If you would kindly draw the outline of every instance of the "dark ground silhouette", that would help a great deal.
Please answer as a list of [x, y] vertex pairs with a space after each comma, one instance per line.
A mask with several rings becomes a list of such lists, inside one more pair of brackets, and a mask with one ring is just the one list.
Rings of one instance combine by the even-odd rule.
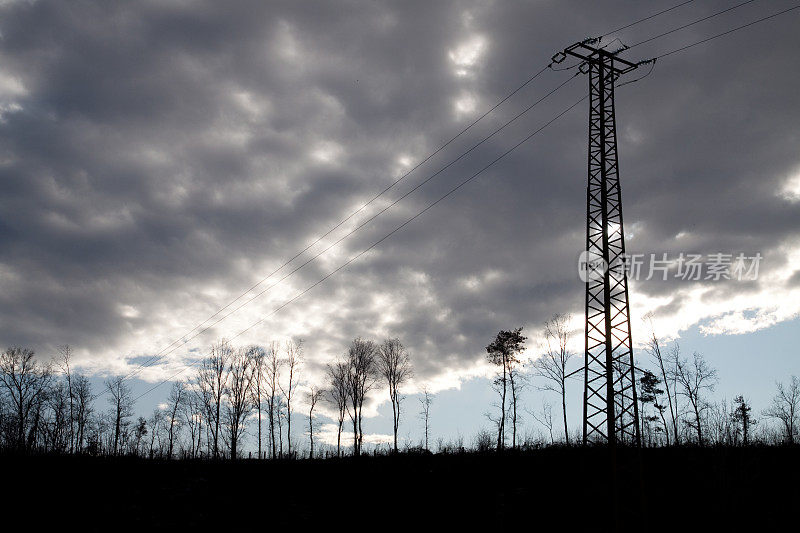
[[[276, 462], [248, 460], [233, 462], [161, 461], [132, 458], [108, 458], [61, 456], [2, 456], [3, 504], [8, 516], [24, 516], [29, 529], [72, 524], [83, 530], [165, 529], [195, 531], [223, 530], [232, 531], [307, 531], [309, 527], [341, 527], [351, 531], [484, 529], [495, 530], [522, 527], [530, 531], [601, 531], [610, 529], [613, 492], [607, 452], [601, 449], [553, 448], [516, 453], [497, 454], [409, 455]], [[800, 495], [800, 448], [750, 448], [701, 448], [620, 449], [618, 455], [619, 503], [615, 512], [629, 531], [732, 531], [797, 524]]]

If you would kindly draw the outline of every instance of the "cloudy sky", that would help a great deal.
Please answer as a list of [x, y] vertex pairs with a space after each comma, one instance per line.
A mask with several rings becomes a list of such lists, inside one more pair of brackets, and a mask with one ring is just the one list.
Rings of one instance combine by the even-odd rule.
[[[587, 103], [583, 102], [467, 185], [289, 305], [274, 311], [411, 217], [587, 94], [587, 79], [549, 70], [366, 208], [210, 322], [281, 280], [235, 313], [197, 335], [194, 328], [279, 267], [408, 171], [551, 61], [551, 55], [575, 41], [608, 32], [678, 2], [511, 1], [327, 2], [144, 0], [135, 2], [2, 0], [0, 22], [0, 344], [30, 346], [45, 357], [68, 343], [85, 371], [99, 377], [130, 372], [173, 347], [138, 375], [144, 389], [182, 370], [222, 336], [242, 345], [292, 337], [305, 339], [306, 381], [319, 381], [323, 365], [344, 351], [352, 337], [400, 337], [411, 353], [417, 374], [408, 394], [425, 384], [439, 391], [461, 385], [461, 406], [485, 401], [485, 346], [499, 329], [525, 326], [533, 358], [543, 322], [555, 312], [573, 313], [577, 350], [580, 343], [584, 287], [576, 271], [585, 231]], [[704, 349], [735, 383], [745, 385], [755, 357], [773, 371], [752, 385], [752, 395], [768, 399], [775, 380], [799, 371], [792, 348], [800, 310], [800, 106], [797, 101], [800, 12], [795, 11], [658, 61], [650, 76], [617, 90], [617, 119], [628, 250], [644, 254], [762, 254], [757, 280], [633, 280], [631, 298], [635, 339], [647, 334], [642, 317], [651, 311], [660, 336], [681, 340], [684, 350]], [[792, 6], [789, 1], [761, 0], [624, 52], [630, 61], [649, 58]], [[699, 0], [603, 39], [630, 45], [738, 3]], [[283, 277], [431, 176], [519, 112], [572, 77], [564, 87], [371, 222], [287, 278]], [[441, 409], [459, 419], [458, 401]], [[165, 386], [151, 394], [153, 403], [168, 394]], [[476, 407], [471, 428], [481, 423], [483, 411]]]

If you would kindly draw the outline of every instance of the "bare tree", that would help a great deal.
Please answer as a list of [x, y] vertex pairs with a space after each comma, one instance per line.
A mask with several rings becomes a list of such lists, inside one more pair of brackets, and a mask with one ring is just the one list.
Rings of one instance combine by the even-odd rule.
[[252, 383], [252, 374], [251, 359], [246, 349], [238, 349], [231, 354], [227, 368], [227, 385], [225, 393], [226, 399], [224, 406], [227, 433], [226, 437], [230, 452], [230, 457], [233, 461], [238, 458], [238, 445], [244, 432], [246, 419], [253, 407], [251, 400], [250, 388]]
[[286, 412], [286, 404], [282, 395], [278, 393], [275, 399], [275, 421], [277, 425], [278, 453], [278, 457], [282, 458], [284, 457], [283, 430], [283, 422]]
[[195, 458], [200, 454], [201, 450], [203, 423], [203, 406], [200, 394], [196, 391], [187, 391], [186, 399], [183, 403], [181, 411], [185, 424], [189, 431], [189, 436], [191, 444], [189, 451], [190, 457]]
[[65, 381], [58, 380], [53, 383], [45, 396], [48, 409], [47, 410], [46, 419], [43, 425], [44, 431], [44, 440], [43, 442], [45, 450], [50, 449], [61, 452], [69, 451], [70, 426], [69, 405], [69, 395], [67, 386]]
[[107, 414], [100, 412], [91, 417], [87, 422], [87, 452], [93, 455], [97, 455], [103, 453], [107, 453], [111, 447], [112, 437], [108, 437], [108, 428], [109, 424]]
[[286, 437], [287, 443], [287, 452], [290, 458], [292, 456], [291, 433], [292, 401], [293, 394], [299, 382], [297, 374], [299, 367], [302, 363], [302, 340], [295, 341], [290, 339], [286, 344], [286, 354], [285, 365], [287, 369], [288, 381], [286, 389], [278, 382], [286, 402], [286, 409], [287, 431]]
[[164, 412], [160, 409], [156, 408], [151, 415], [151, 417], [147, 420], [148, 430], [150, 437], [148, 456], [153, 459], [156, 451], [156, 442], [158, 439], [159, 443], [158, 449], [160, 446], [160, 433], [164, 418]]
[[733, 444], [736, 440], [736, 428], [734, 424], [734, 418], [727, 401], [724, 399], [720, 402], [713, 402], [709, 403], [706, 417], [706, 430], [704, 434], [704, 439], [706, 443], [729, 446]]
[[92, 415], [93, 411], [92, 403], [94, 399], [89, 379], [82, 375], [77, 375], [72, 378], [73, 385], [75, 425], [75, 446], [77, 450], [83, 449], [86, 436], [86, 431], [89, 420]]
[[523, 366], [520, 360], [515, 356], [509, 361], [508, 374], [509, 390], [511, 394], [511, 409], [509, 414], [512, 430], [512, 448], [516, 449], [517, 445], [517, 441], [519, 416], [522, 400], [522, 390], [527, 386], [528, 377], [521, 371]]
[[777, 393], [773, 398], [772, 403], [763, 413], [766, 417], [778, 420], [781, 424], [785, 442], [793, 445], [796, 441], [799, 426], [798, 419], [800, 416], [800, 381], [797, 377], [793, 375], [788, 386], [780, 382], [776, 383]]
[[393, 413], [393, 439], [394, 453], [398, 453], [398, 434], [401, 403], [404, 398], [399, 394], [399, 388], [411, 378], [412, 374], [411, 362], [408, 353], [398, 338], [384, 340], [379, 348], [378, 359], [379, 371], [387, 384]]
[[[655, 361], [658, 367], [667, 398], [667, 406], [669, 410], [672, 429], [675, 443], [679, 445], [679, 441], [677, 400], [676, 396], [677, 392], [677, 363], [679, 359], [680, 349], [676, 343], [668, 354], [664, 355], [662, 352], [660, 342], [655, 333], [652, 323], [652, 315], [649, 315], [645, 318], [650, 321], [651, 334], [646, 347], [646, 350]], [[665, 432], [668, 447], [670, 443], [669, 438], [669, 431]]]
[[203, 408], [203, 413], [207, 421], [207, 426], [211, 439], [211, 450], [214, 458], [219, 458], [219, 442], [223, 400], [227, 386], [227, 367], [233, 351], [227, 340], [222, 340], [212, 346], [210, 356], [204, 359], [198, 373], [196, 382]]
[[568, 349], [570, 334], [568, 327], [572, 315], [564, 314], [554, 314], [552, 318], [545, 322], [545, 332], [546, 352], [534, 362], [535, 374], [540, 377], [544, 378], [544, 384], [539, 388], [558, 393], [561, 398], [562, 414], [564, 430], [565, 442], [569, 443], [569, 436], [566, 405], [566, 395], [567, 365], [573, 354]]
[[327, 369], [330, 388], [328, 392], [328, 397], [331, 402], [337, 409], [337, 457], [341, 457], [341, 436], [344, 422], [348, 406], [348, 363], [345, 361], [338, 361], [333, 364], [329, 364]]
[[307, 395], [307, 399], [309, 404], [309, 411], [308, 415], [309, 421], [309, 429], [310, 449], [309, 458], [313, 460], [314, 454], [314, 410], [316, 405], [322, 396], [323, 391], [313, 385], [309, 387], [309, 391]]
[[372, 341], [356, 338], [352, 342], [347, 355], [347, 370], [346, 379], [349, 403], [348, 412], [353, 425], [354, 439], [354, 455], [359, 457], [363, 441], [363, 434], [362, 417], [363, 407], [367, 394], [374, 386], [377, 380], [376, 371], [376, 363], [377, 345]]
[[[522, 327], [509, 331], [501, 330], [493, 341], [486, 347], [487, 353], [487, 361], [502, 368], [498, 377], [494, 380], [501, 398], [500, 413], [498, 424], [497, 450], [502, 450], [505, 445], [505, 420], [507, 416], [506, 405], [506, 399], [509, 381], [514, 379], [513, 367], [521, 362], [517, 356], [524, 348], [525, 337], [521, 334]], [[516, 446], [517, 397], [516, 389], [512, 384], [512, 416], [512, 444]]]
[[544, 402], [539, 412], [532, 411], [528, 411], [531, 416], [548, 430], [551, 444], [555, 442], [554, 437], [554, 425], [552, 413], [552, 407], [548, 402]]
[[429, 440], [430, 418], [430, 411], [434, 398], [427, 387], [422, 387], [422, 398], [419, 399], [421, 405], [421, 409], [419, 415], [424, 424], [424, 445], [426, 450], [429, 450]]
[[187, 391], [186, 390], [186, 384], [182, 381], [177, 381], [173, 383], [168, 400], [168, 411], [166, 422], [168, 426], [167, 454], [167, 458], [171, 459], [173, 455], [174, 444], [177, 432], [175, 428], [180, 429], [180, 422], [179, 415], [186, 400]]
[[681, 358], [681, 348], [679, 342], [673, 342], [666, 356], [665, 363], [667, 366], [666, 374], [668, 382], [665, 382], [665, 392], [669, 381], [671, 386], [675, 415], [675, 419], [673, 428], [674, 432], [674, 443], [680, 446], [683, 436], [680, 426], [680, 421], [682, 410], [681, 399], [679, 393], [678, 371]]
[[33, 351], [25, 348], [17, 347], [10, 347], [0, 355], [0, 379], [10, 399], [15, 416], [16, 444], [19, 449], [27, 448], [26, 430], [33, 425], [32, 415], [37, 411], [44, 400], [51, 375], [49, 367], [41, 365], [35, 360]]
[[[280, 422], [280, 410], [279, 386], [281, 370], [283, 363], [280, 357], [280, 345], [276, 342], [272, 342], [267, 352], [266, 368], [267, 378], [266, 384], [267, 388], [267, 394], [269, 433], [269, 439], [271, 447], [271, 457], [274, 458], [278, 455], [278, 441], [281, 437]], [[276, 435], [276, 424], [280, 427]], [[282, 442], [281, 444], [281, 453], [282, 451]]]
[[108, 400], [112, 407], [111, 413], [114, 426], [114, 432], [112, 452], [114, 455], [118, 455], [120, 438], [128, 418], [133, 415], [133, 401], [129, 387], [124, 381], [124, 377], [119, 376], [105, 381], [106, 389], [110, 396]]
[[704, 445], [703, 434], [703, 414], [708, 408], [708, 404], [702, 395], [707, 391], [713, 391], [717, 380], [717, 374], [715, 369], [709, 367], [700, 353], [694, 352], [692, 361], [679, 360], [677, 366], [677, 381], [680, 388], [680, 394], [686, 397], [691, 409], [693, 420], [687, 423], [696, 431], [699, 446]]
[[257, 411], [257, 452], [259, 460], [263, 458], [262, 451], [262, 415], [264, 400], [264, 395], [266, 391], [266, 382], [267, 377], [266, 360], [266, 351], [262, 348], [257, 346], [253, 346], [248, 349], [248, 356], [251, 360], [252, 374], [251, 396], [253, 405]]
[[75, 449], [75, 426], [74, 399], [71, 366], [72, 351], [69, 345], [58, 346], [60, 358], [59, 365], [66, 383], [68, 398], [68, 429], [69, 447], [70, 453], [74, 453]]

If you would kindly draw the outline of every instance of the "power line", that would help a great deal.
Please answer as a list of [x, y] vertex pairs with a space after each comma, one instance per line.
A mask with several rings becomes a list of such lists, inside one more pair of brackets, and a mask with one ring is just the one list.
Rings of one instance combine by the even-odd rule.
[[[592, 42], [598, 42], [607, 36], [617, 32], [634, 26], [638, 24], [656, 17], [662, 14], [666, 13], [692, 2], [693, 0], [688, 0], [668, 8], [615, 29], [607, 32], [597, 37], [584, 40], [585, 43]], [[561, 68], [555, 68], [552, 63], [561, 63], [566, 56], [562, 53], [558, 53], [553, 56], [549, 69], [556, 71], [566, 71], [580, 66], [583, 62], [579, 62], [567, 67]], [[623, 49], [629, 48], [617, 37], [601, 48], [605, 49], [615, 42], [619, 42]], [[555, 59], [560, 57], [562, 59]]]
[[654, 60], [662, 58], [688, 49], [734, 32], [754, 25], [761, 22], [771, 19], [800, 8], [800, 4], [793, 5], [794, 6], [773, 14], [753, 21], [729, 30], [701, 40], [691, 44], [678, 48], [655, 57]]
[[705, 21], [756, 1], [757, 0], [746, 0], [738, 4], [712, 14], [689, 23], [683, 25], [668, 31], [636, 43], [628, 47], [628, 49], [644, 44], [665, 36]]
[[[523, 84], [499, 102], [488, 111], [465, 128], [462, 131], [403, 176], [353, 213], [305, 249], [268, 276], [241, 295], [200, 324], [201, 326], [240, 299], [254, 288], [258, 286], [310, 248], [319, 242], [326, 236], [339, 227], [395, 185], [428, 160], [447, 146], [473, 126], [527, 85], [551, 66], [552, 63], [536, 73]], [[358, 227], [312, 258], [283, 278], [243, 304], [235, 309], [213, 324], [205, 328], [185, 341], [186, 342], [198, 336], [229, 316], [245, 305], [265, 292], [278, 283], [324, 253], [356, 231], [409, 195], [451, 165], [462, 158], [498, 132], [517, 119], [523, 114], [530, 110], [534, 106], [555, 92], [572, 79], [570, 78], [551, 92], [505, 124], [486, 138], [441, 169], [435, 174], [429, 177], [410, 191], [395, 201], [395, 202], [372, 217], [366, 222]], [[650, 75], [657, 59], [676, 53], [734, 32], [794, 10], [800, 8], [800, 4], [762, 18], [710, 37], [691, 44], [660, 55], [650, 60], [640, 62], [640, 64], [651, 63], [651, 67], [647, 74], [638, 78], [619, 85], [619, 87], [636, 82]], [[656, 39], [709, 19], [752, 2], [756, 0], [748, 0], [741, 3], [703, 18], [674, 29], [633, 45], [630, 48]], [[630, 27], [638, 23], [681, 6], [690, 2], [684, 2], [673, 7], [645, 18], [619, 29], [613, 31], [609, 33]], [[320, 281], [315, 284], [299, 295], [280, 307], [268, 316], [270, 316], [304, 294], [322, 281]], [[151, 358], [154, 362], [173, 352], [176, 347], [158, 357]], [[147, 366], [151, 366], [151, 363], [143, 363], [138, 370], [134, 371], [133, 375], [141, 371]], [[254, 324], [234, 336], [233, 338], [237, 337], [258, 324]], [[342, 268], [366, 252], [363, 252], [341, 267]], [[338, 269], [322, 279], [325, 280], [339, 270]], [[258, 321], [258, 323], [264, 320], [266, 316]], [[197, 326], [189, 332], [196, 330]], [[506, 152], [501, 158], [508, 154]], [[479, 173], [486, 169], [484, 167]], [[170, 346], [175, 345], [174, 341]], [[421, 214], [421, 213], [412, 218], [412, 219]], [[373, 245], [370, 249], [379, 243]], [[398, 227], [395, 231], [400, 230]], [[432, 205], [425, 209], [429, 209]], [[517, 147], [516, 145], [512, 150]], [[394, 233], [393, 231], [389, 236]]]
[[[443, 172], [451, 166], [462, 159], [504, 129], [526, 114], [543, 101], [573, 80], [580, 72], [576, 72], [575, 74], [534, 102], [487, 136], [441, 168], [391, 203], [306, 261], [292, 270], [284, 276], [209, 325], [200, 330], [186, 341], [187, 342], [195, 338], [224, 320], [286, 279], [364, 227]], [[127, 377], [132, 377], [176, 350], [180, 346], [175, 346], [158, 356], [151, 358], [151, 362], [141, 364], [139, 368], [130, 373]]]
[[[779, 16], [800, 8], [800, 3], [794, 6], [739, 26], [693, 43], [661, 54], [650, 59], [638, 63], [638, 65], [648, 64], [652, 65], [646, 74], [636, 79], [630, 80], [616, 86], [618, 88], [633, 83], [637, 82], [651, 75], [655, 66], [656, 61], [661, 58], [683, 51], [698, 45], [706, 43], [717, 38], [725, 36], [734, 32], [754, 25], [759, 23]], [[683, 28], [691, 25], [690, 23]], [[734, 6], [732, 9], [740, 6]], [[671, 33], [678, 30], [672, 30]]]
[[[138, 366], [146, 366], [152, 361], [159, 359], [164, 352], [177, 344], [186, 337], [220, 314], [302, 255], [355, 216], [402, 181], [417, 169], [435, 156], [459, 138], [465, 133], [528, 85], [548, 69], [549, 64], [538, 71], [476, 119], [405, 173], [369, 200], [336, 224], [306, 247], [298, 252], [269, 274], [250, 287], [206, 319], [179, 338], [173, 341], [159, 352]], [[132, 375], [127, 375], [122, 379], [129, 379]], [[183, 340], [186, 344], [191, 339]]]
[[[794, 6], [773, 14], [742, 25], [696, 42], [659, 55], [647, 60], [639, 62], [637, 65], [651, 64], [651, 66], [646, 74], [638, 78], [624, 82], [616, 86], [618, 88], [641, 80], [652, 74], [656, 61], [659, 59], [710, 41], [756, 24], [765, 21], [794, 10], [800, 8], [800, 4]], [[752, 2], [756, 0], [748, 0], [743, 2], [681, 26], [632, 45], [623, 47], [623, 49], [629, 49], [634, 47], [670, 34], [717, 16]], [[581, 63], [579, 63], [568, 68], [573, 68]], [[559, 70], [569, 70], [567, 68]]]
[[690, 3], [695, 0], [687, 0], [683, 2], [643, 18], [631, 23], [615, 29], [610, 31], [606, 33], [601, 36], [602, 37], [627, 29], [636, 25], [640, 23], [651, 19], [676, 9]]
[[[504, 158], [542, 131], [585, 100], [589, 95], [585, 95], [558, 114], [536, 130], [521, 140], [473, 174], [461, 182], [391, 231], [330, 272], [289, 300], [232, 337], [228, 340], [233, 340], [261, 323], [298, 299], [364, 255], [450, 196]], [[162, 385], [171, 381], [176, 377], [199, 362], [195, 361], [149, 389], [135, 398], [134, 402], [148, 394]]]
[[[479, 122], [528, 85], [546, 70], [551, 65], [547, 65], [537, 72], [479, 117], [403, 175], [339, 222], [318, 238], [270, 273], [199, 324], [177, 339], [173, 341], [158, 353], [139, 365], [140, 368], [148, 366], [170, 352], [164, 352], [174, 346], [183, 339], [184, 344], [196, 336], [185, 339], [186, 335], [189, 335], [238, 301], [248, 293], [262, 284], [351, 219], [407, 177], [417, 169], [455, 141]], [[133, 376], [129, 374], [122, 379], [128, 379]]]
[[[368, 201], [332, 227], [326, 232], [266, 276], [253, 285], [180, 337], [174, 340], [155, 355], [139, 365], [139, 369], [148, 366], [161, 358], [165, 352], [183, 340], [183, 345], [196, 336], [186, 339], [186, 336], [191, 334], [234, 304], [242, 298], [276, 274], [370, 205], [416, 170], [451, 144], [478, 123], [532, 82], [546, 70], [552, 67], [552, 62], [533, 75], [485, 112], [399, 178], [374, 196]], [[692, 2], [694, 0], [688, 0], [605, 33], [600, 38], [615, 32], [626, 29]], [[570, 67], [559, 69], [552, 69], [558, 71], [569, 70], [579, 65], [577, 64]], [[128, 379], [133, 376], [129, 374], [122, 379]]]
[[[553, 62], [542, 68], [450, 139], [395, 181], [378, 193], [368, 201], [332, 227], [325, 233], [290, 258], [266, 276], [253, 285], [180, 337], [174, 340], [157, 353], [138, 365], [137, 369], [122, 378], [127, 379], [133, 376], [144, 367], [150, 366], [160, 359], [172, 352], [182, 340], [186, 343], [211, 327], [203, 329], [200, 333], [187, 339], [186, 335], [190, 335], [230, 307], [253, 290], [261, 285], [355, 216], [448, 146], [528, 85], [549, 68], [553, 68]], [[626, 29], [678, 8], [689, 3], [694, 0], [688, 0], [603, 34], [600, 38], [620, 30]], [[558, 71], [570, 70], [580, 64], [560, 69], [552, 69]], [[252, 297], [248, 302], [253, 301]]]

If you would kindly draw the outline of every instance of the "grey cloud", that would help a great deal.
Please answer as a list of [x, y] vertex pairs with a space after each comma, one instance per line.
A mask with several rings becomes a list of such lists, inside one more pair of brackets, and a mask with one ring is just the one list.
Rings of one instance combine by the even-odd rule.
[[[29, 344], [44, 352], [63, 342], [106, 358], [153, 353], [278, 265], [399, 175], [401, 154], [418, 161], [475, 116], [456, 117], [455, 100], [465, 93], [473, 95], [480, 113], [545, 63], [562, 46], [651, 13], [649, 2], [600, 7], [593, 2], [490, 3], [478, 2], [265, 2], [127, 3], [41, 1], [8, 5], [0, 23], [3, 75], [21, 79], [28, 93], [15, 99], [23, 110], [4, 113], [0, 128], [0, 342]], [[254, 331], [260, 339], [285, 330], [306, 338], [313, 365], [344, 350], [353, 335], [398, 335], [410, 346], [422, 379], [473, 365], [498, 327], [539, 327], [552, 312], [581, 312], [583, 287], [577, 278], [576, 259], [584, 243], [586, 114], [585, 103], [440, 205]], [[619, 90], [618, 113], [622, 178], [627, 228], [638, 227], [630, 251], [684, 251], [676, 234], [688, 231], [693, 252], [760, 251], [784, 265], [782, 242], [797, 236], [800, 209], [777, 195], [783, 179], [800, 169], [795, 132], [799, 111], [796, 100], [798, 36], [790, 15], [659, 61], [651, 77]], [[587, 81], [582, 77], [337, 248], [343, 259], [359, 252], [583, 95]], [[395, 198], [572, 73], [547, 74], [493, 116], [398, 186], [388, 198]], [[764, 14], [753, 8], [627, 52], [630, 58], [645, 58]], [[711, 1], [621, 33], [629, 43], [715, 10], [724, 4]], [[467, 76], [457, 76], [448, 54], [474, 35], [484, 36], [487, 46]], [[296, 291], [310, 285], [337, 265], [315, 262], [294, 276]], [[674, 282], [636, 285], [643, 295], [666, 295], [685, 287]], [[197, 339], [199, 345], [237, 330], [225, 321]], [[314, 160], [313, 151], [331, 142], [342, 149], [330, 162]], [[252, 304], [265, 315], [281, 302]], [[119, 313], [123, 304], [138, 310], [136, 318]], [[376, 294], [389, 298], [386, 310], [372, 301]], [[666, 314], [681, 310], [675, 301], [660, 310]], [[708, 297], [727, 298], [728, 285]], [[471, 291], [464, 287], [467, 278], [479, 280]]]

